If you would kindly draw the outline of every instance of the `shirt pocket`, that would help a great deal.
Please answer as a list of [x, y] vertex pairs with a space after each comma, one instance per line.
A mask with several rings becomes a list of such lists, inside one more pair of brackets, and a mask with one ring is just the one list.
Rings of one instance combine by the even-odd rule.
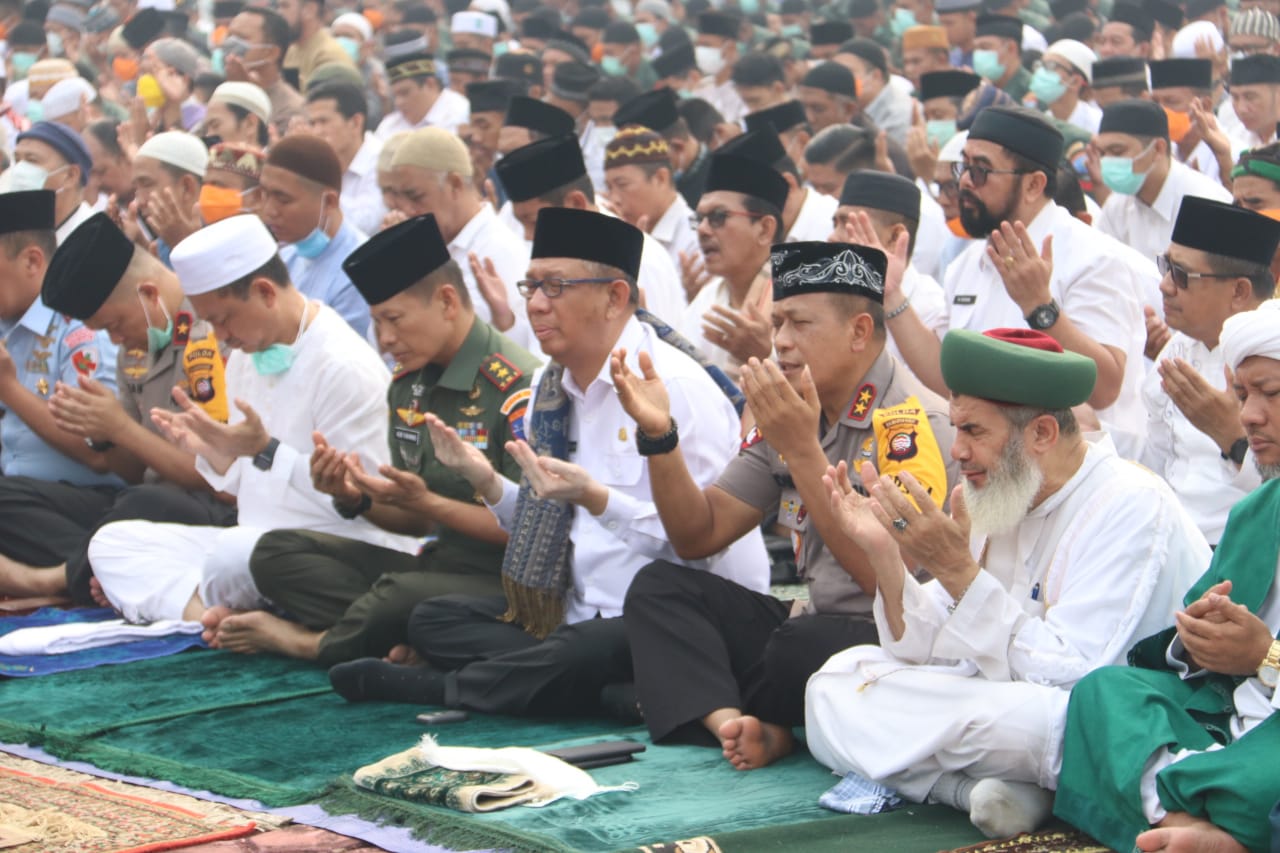
[[645, 462], [637, 453], [610, 452], [603, 454], [603, 464], [599, 479], [606, 485], [622, 487], [628, 487], [637, 485], [643, 476]]

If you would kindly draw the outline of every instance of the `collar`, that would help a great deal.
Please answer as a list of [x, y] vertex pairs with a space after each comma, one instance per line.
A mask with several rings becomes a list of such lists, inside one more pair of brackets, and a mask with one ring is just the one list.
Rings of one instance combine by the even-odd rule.
[[374, 172], [381, 147], [372, 132], [366, 131], [361, 145], [353, 158], [346, 171], [358, 177], [363, 177]]
[[448, 248], [451, 255], [457, 252], [464, 252], [470, 249], [478, 239], [482, 231], [489, 227], [496, 217], [488, 201], [482, 203], [478, 211], [459, 232], [457, 236], [449, 243]]
[[682, 216], [687, 220], [691, 211], [682, 196], [676, 191], [673, 201], [652, 229], [650, 236], [663, 242], [670, 242], [674, 239], [679, 226], [679, 221]]
[[15, 326], [24, 326], [35, 335], [42, 336], [47, 335], [56, 315], [54, 311], [43, 303], [42, 298], [38, 296]]
[[460, 348], [444, 370], [436, 384], [441, 387], [457, 391], [469, 391], [475, 382], [476, 365], [487, 352], [490, 338], [488, 325], [478, 318], [474, 317], [472, 325]]
[[894, 374], [894, 364], [886, 347], [880, 353], [871, 367], [864, 375], [861, 382], [846, 406], [839, 424], [857, 429], [870, 429], [873, 421], [872, 416], [892, 382]]
[[1079, 467], [1060, 488], [1027, 513], [1027, 519], [1041, 518], [1053, 512], [1071, 496], [1091, 474], [1093, 470], [1105, 461], [1118, 455], [1109, 437], [1105, 434], [1100, 434], [1096, 440], [1085, 439], [1086, 454]]
[[[633, 360], [628, 364], [633, 371], [638, 370], [637, 364], [638, 352], [644, 346], [646, 334], [645, 326], [633, 314], [628, 320], [615, 342], [610, 347], [610, 353], [624, 347], [628, 353], [628, 358]], [[565, 370], [563, 384], [566, 390], [578, 399], [583, 399], [590, 389], [579, 389], [570, 372]], [[601, 381], [612, 388], [613, 382], [610, 364], [610, 358], [606, 358], [598, 374], [591, 383], [591, 387]]]
[[1182, 165], [1171, 159], [1169, 170], [1159, 191], [1150, 208], [1164, 220], [1171, 223], [1174, 221], [1183, 194], [1175, 184], [1181, 183], [1176, 172], [1176, 168]]

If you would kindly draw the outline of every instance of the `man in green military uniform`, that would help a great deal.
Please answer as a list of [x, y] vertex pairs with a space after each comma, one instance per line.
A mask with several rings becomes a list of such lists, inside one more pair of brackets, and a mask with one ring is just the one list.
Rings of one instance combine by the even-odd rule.
[[349, 518], [363, 515], [385, 530], [418, 536], [435, 533], [436, 539], [415, 556], [327, 534], [302, 531], [276, 531], [263, 536], [252, 555], [251, 570], [259, 590], [287, 619], [261, 610], [235, 614], [222, 619], [210, 641], [216, 647], [242, 652], [269, 651], [331, 664], [359, 657], [388, 655], [402, 661], [407, 617], [417, 602], [443, 594], [498, 595], [506, 535], [466, 481], [437, 461], [426, 424], [427, 413], [436, 415], [487, 456], [495, 468], [514, 480], [520, 468], [503, 447], [519, 436], [536, 359], [476, 316], [458, 266], [452, 261], [433, 216], [425, 214], [379, 233], [346, 259], [344, 269], [370, 305], [380, 346], [400, 363], [389, 391], [391, 466], [367, 473], [353, 457], [316, 436], [310, 471], [317, 489], [333, 496], [335, 511]]

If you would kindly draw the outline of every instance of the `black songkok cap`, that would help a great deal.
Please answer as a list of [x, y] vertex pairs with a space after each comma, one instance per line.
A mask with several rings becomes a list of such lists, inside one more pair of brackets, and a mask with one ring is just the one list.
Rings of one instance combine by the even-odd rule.
[[717, 152], [711, 156], [704, 194], [716, 191], [730, 191], [753, 197], [770, 204], [780, 211], [785, 205], [789, 188], [782, 176], [772, 168], [761, 168], [761, 161], [737, 154]]
[[717, 154], [732, 154], [774, 167], [787, 155], [776, 132], [770, 126], [738, 135], [717, 149]]
[[388, 81], [392, 83], [405, 79], [414, 79], [436, 75], [436, 70], [434, 58], [431, 53], [421, 52], [415, 52], [388, 59], [385, 65]]
[[887, 258], [882, 251], [857, 244], [815, 241], [775, 244], [772, 248], [771, 259], [774, 301], [805, 293], [834, 293], [861, 296], [883, 305]]
[[1135, 40], [1145, 41], [1150, 39], [1154, 28], [1154, 19], [1151, 13], [1135, 2], [1125, 2], [1115, 3], [1109, 21], [1128, 24], [1134, 29]]
[[145, 8], [138, 11], [122, 28], [122, 37], [129, 46], [136, 50], [141, 50], [148, 44], [160, 36], [165, 26], [165, 20], [163, 14], [153, 8]]
[[536, 99], [517, 94], [510, 99], [504, 119], [504, 126], [523, 127], [550, 136], [573, 134], [575, 129], [575, 122], [572, 116], [563, 109]]
[[55, 215], [55, 203], [56, 193], [48, 190], [0, 192], [0, 234], [5, 234], [24, 231], [52, 231], [56, 228]]
[[1264, 54], [1255, 54], [1238, 59], [1232, 62], [1230, 73], [1230, 85], [1273, 84], [1280, 83], [1280, 57]]
[[1051, 124], [1039, 113], [1023, 107], [988, 107], [979, 113], [970, 130], [969, 140], [987, 140], [1001, 145], [1010, 151], [1026, 158], [1056, 174], [1064, 150], [1064, 138], [1061, 132]]
[[512, 202], [521, 202], [537, 198], [577, 180], [586, 175], [581, 149], [574, 135], [566, 135], [541, 140], [514, 150], [496, 162], [495, 169], [498, 178]]
[[701, 34], [719, 36], [728, 38], [737, 39], [741, 28], [741, 19], [734, 15], [716, 11], [709, 11], [701, 14], [698, 18], [697, 30]]
[[1280, 242], [1280, 223], [1248, 209], [1200, 197], [1188, 195], [1183, 198], [1174, 226], [1170, 242], [1189, 248], [1267, 266], [1271, 263]]
[[1207, 59], [1180, 58], [1149, 62], [1148, 66], [1150, 73], [1150, 86], [1152, 90], [1179, 87], [1189, 87], [1195, 89], [1211, 89], [1213, 84], [1212, 60]]
[[348, 256], [342, 263], [343, 270], [369, 305], [377, 305], [399, 294], [444, 265], [451, 259], [447, 246], [439, 230], [434, 215], [426, 214], [408, 220], [375, 234]]
[[1184, 17], [1183, 10], [1178, 5], [1167, 0], [1144, 0], [1144, 6], [1151, 15], [1153, 19], [1167, 29], [1176, 30], [1183, 26]]
[[588, 101], [588, 91], [600, 78], [601, 72], [592, 65], [576, 62], [565, 62], [556, 66], [553, 76], [551, 87], [552, 94], [564, 99], [584, 102]]
[[245, 3], [241, 0], [216, 0], [213, 7], [213, 16], [216, 18], [231, 18], [238, 14], [243, 10]]
[[1066, 17], [1071, 14], [1079, 12], [1084, 12], [1088, 7], [1088, 0], [1050, 0], [1049, 5], [1052, 16], [1056, 21], [1060, 22]]
[[694, 49], [691, 43], [685, 42], [665, 49], [662, 54], [651, 60], [651, 66], [658, 75], [660, 79], [684, 74], [696, 67], [696, 61]]
[[878, 0], [850, 0], [847, 7], [847, 16], [852, 19], [858, 19], [870, 17], [881, 10]]
[[531, 259], [548, 258], [571, 258], [604, 264], [619, 269], [633, 278], [638, 277], [644, 241], [643, 233], [621, 219], [590, 211], [567, 208], [546, 207], [539, 210], [535, 225]]
[[955, 97], [962, 98], [980, 85], [981, 79], [978, 75], [960, 70], [951, 69], [923, 73], [920, 78], [920, 102], [939, 97]]
[[634, 97], [619, 106], [613, 117], [613, 125], [618, 128], [631, 124], [637, 124], [651, 129], [660, 134], [668, 130], [678, 121], [680, 116], [677, 107], [677, 96], [670, 88], [662, 87]]
[[133, 257], [134, 245], [105, 213], [99, 212], [87, 219], [68, 236], [56, 250], [46, 271], [42, 292], [42, 300], [51, 309], [83, 321], [97, 312], [106, 301], [126, 271]]
[[899, 175], [869, 170], [857, 170], [847, 176], [839, 198], [840, 205], [860, 207], [894, 213], [918, 222], [920, 218], [921, 196], [918, 185], [913, 181]]
[[1124, 99], [1110, 104], [1103, 110], [1098, 133], [1117, 133], [1168, 139], [1168, 116], [1164, 109], [1154, 102], [1141, 99]]
[[850, 97], [856, 97], [856, 87], [852, 73], [845, 65], [832, 61], [826, 61], [809, 70], [801, 81], [800, 85], [813, 88], [821, 89], [835, 95]]
[[462, 73], [473, 73], [487, 76], [489, 74], [492, 58], [490, 54], [478, 49], [466, 48], [459, 48], [447, 52], [445, 56], [447, 68], [451, 71], [456, 71]]
[[768, 108], [746, 115], [744, 121], [748, 133], [762, 129], [770, 129], [779, 134], [798, 126], [805, 125], [807, 120], [802, 104], [795, 100], [788, 100], [776, 106]]
[[853, 27], [848, 21], [837, 20], [835, 21], [818, 21], [813, 23], [810, 28], [810, 44], [814, 46], [839, 45], [853, 37]]
[[1022, 39], [1022, 24], [1020, 19], [1004, 15], [982, 14], [976, 20], [975, 37], [990, 36], [1012, 40], [1020, 44]]
[[1146, 87], [1148, 81], [1146, 60], [1135, 57], [1113, 57], [1105, 59], [1101, 59], [1094, 63], [1092, 70], [1092, 88], [1100, 88], [1139, 83]]
[[501, 112], [505, 114], [512, 97], [523, 85], [510, 79], [480, 81], [467, 84], [466, 89], [466, 95], [470, 103], [470, 112]]
[[526, 53], [513, 53], [509, 52], [498, 57], [495, 62], [493, 77], [500, 79], [518, 80], [530, 84], [539, 84], [543, 81], [541, 61], [534, 55]]

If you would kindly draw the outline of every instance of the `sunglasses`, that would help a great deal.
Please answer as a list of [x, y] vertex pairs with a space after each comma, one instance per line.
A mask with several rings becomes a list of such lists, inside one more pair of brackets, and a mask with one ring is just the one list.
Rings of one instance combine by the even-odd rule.
[[697, 212], [692, 213], [690, 217], [691, 224], [696, 228], [705, 220], [711, 228], [717, 230], [724, 227], [729, 216], [742, 216], [754, 219], [761, 218], [764, 214], [755, 213], [744, 211], [731, 210], [724, 208], [717, 208], [707, 213]]
[[1005, 174], [1014, 175], [1030, 174], [1029, 170], [1010, 169], [1006, 170], [995, 169], [974, 163], [962, 163], [958, 162], [952, 164], [952, 175], [957, 182], [961, 181], [966, 172], [969, 174], [971, 182], [974, 188], [981, 188], [985, 185], [990, 175], [1001, 175]]
[[1162, 277], [1169, 276], [1176, 287], [1182, 290], [1187, 290], [1191, 279], [1233, 279], [1241, 276], [1234, 274], [1205, 273], [1190, 271], [1174, 262], [1166, 254], [1156, 256], [1157, 268]]

